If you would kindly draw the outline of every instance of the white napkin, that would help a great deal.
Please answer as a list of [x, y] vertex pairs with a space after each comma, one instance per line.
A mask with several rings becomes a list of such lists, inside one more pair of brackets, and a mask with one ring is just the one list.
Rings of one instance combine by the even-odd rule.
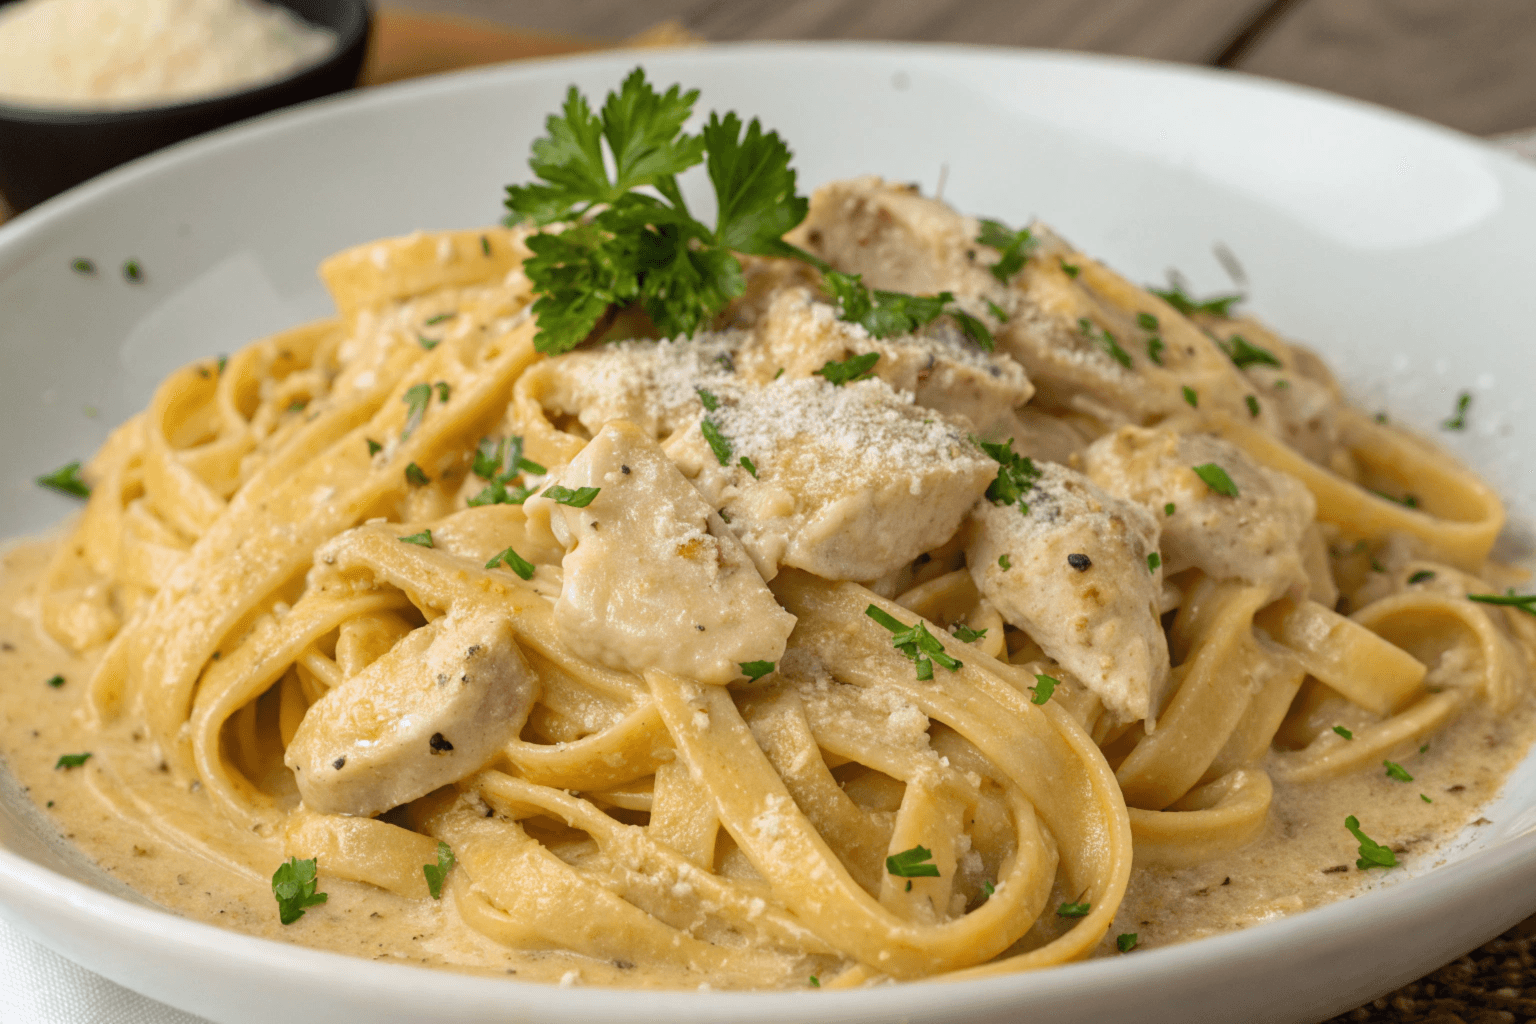
[[95, 974], [27, 938], [8, 923], [0, 919], [0, 1024], [209, 1024], [204, 1020], [148, 999]]

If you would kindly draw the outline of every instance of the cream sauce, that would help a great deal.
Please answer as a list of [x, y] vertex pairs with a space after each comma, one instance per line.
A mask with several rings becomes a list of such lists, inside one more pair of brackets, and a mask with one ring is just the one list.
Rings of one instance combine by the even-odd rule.
[[[269, 877], [283, 857], [277, 836], [239, 832], [226, 824], [204, 792], [174, 780], [141, 730], [128, 720], [104, 726], [89, 723], [81, 707], [93, 661], [73, 656], [48, 638], [36, 622], [34, 594], [53, 542], [36, 540], [12, 547], [0, 562], [0, 751], [9, 770], [66, 838], [113, 877], [172, 913], [248, 934], [374, 959], [547, 982], [635, 987], [658, 983], [636, 969], [557, 951], [534, 953], [507, 950], [463, 923], [451, 900], [417, 901], [319, 872], [328, 901], [288, 927], [279, 923]], [[1346, 815], [1357, 815], [1368, 835], [1394, 849], [1409, 869], [1440, 863], [1439, 850], [1496, 792], [1536, 735], [1536, 711], [1528, 698], [1512, 713], [1498, 717], [1479, 706], [1430, 739], [1426, 753], [1412, 747], [1395, 755], [1415, 779], [1405, 784], [1374, 770], [1320, 784], [1277, 784], [1266, 833], [1250, 846], [1187, 870], [1138, 869], [1098, 955], [1113, 954], [1118, 933], [1137, 933], [1140, 949], [1238, 929], [1358, 894], [1388, 875], [1355, 869], [1356, 843], [1342, 825]], [[56, 769], [60, 754], [92, 753], [81, 768]], [[57, 673], [66, 683], [55, 689], [46, 682]]]

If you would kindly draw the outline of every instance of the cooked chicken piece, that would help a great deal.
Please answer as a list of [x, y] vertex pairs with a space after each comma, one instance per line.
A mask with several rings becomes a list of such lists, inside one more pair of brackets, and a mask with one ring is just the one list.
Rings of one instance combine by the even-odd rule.
[[[969, 440], [970, 426], [964, 421], [919, 407], [876, 378], [835, 386], [820, 377], [792, 380], [786, 377], [762, 387], [733, 386], [719, 390], [717, 407], [667, 441], [667, 453], [742, 540], [765, 579], [772, 579], [780, 565], [790, 565], [832, 580], [874, 580], [948, 540], [997, 471], [997, 465]], [[719, 438], [713, 447], [704, 433], [705, 423]]]
[[[1008, 315], [995, 332], [999, 351], [1013, 356], [1025, 369], [1047, 408], [1090, 414], [1106, 429], [1124, 423], [1144, 423], [1187, 409], [1186, 386], [1202, 406], [1249, 417], [1247, 398], [1254, 391], [1215, 341], [1162, 300], [1071, 248], [1043, 225], [1031, 224], [1033, 252], [1024, 267], [1004, 283], [990, 273], [1002, 254], [978, 242], [980, 223], [913, 189], [871, 176], [827, 184], [813, 195], [807, 221], [791, 238], [844, 272], [859, 273], [870, 287], [926, 294], [947, 290], [981, 308], [992, 302]], [[1273, 430], [1273, 413], [1260, 405], [1258, 421]]]
[[989, 427], [1029, 401], [1034, 390], [1022, 368], [1009, 356], [984, 351], [943, 318], [918, 333], [873, 339], [862, 326], [837, 319], [835, 306], [817, 300], [808, 288], [792, 288], [777, 293], [755, 328], [753, 342], [743, 349], [737, 359], [738, 368], [762, 384], [782, 374], [793, 379], [811, 376], [826, 364], [873, 352], [879, 357], [869, 371], [899, 391], [912, 393], [918, 405], [951, 415], [963, 416], [978, 430], [991, 434]]
[[[1304, 536], [1315, 515], [1315, 499], [1302, 484], [1288, 475], [1260, 466], [1231, 443], [1206, 435], [1179, 435], [1166, 430], [1126, 427], [1095, 442], [1083, 454], [1084, 469], [1093, 481], [1117, 496], [1139, 503], [1161, 520], [1164, 569], [1171, 575], [1196, 566], [1215, 579], [1239, 579], [1252, 585], [1268, 587], [1277, 595], [1294, 584], [1308, 585], [1301, 555]], [[1207, 464], [1221, 468], [1237, 492], [1234, 497], [1218, 492], [1194, 470]]]
[[493, 614], [454, 611], [410, 633], [389, 651], [311, 705], [286, 751], [285, 764], [293, 771], [305, 805], [316, 812], [373, 816], [479, 771], [522, 728], [539, 686], [518, 647], [509, 619]]
[[1038, 478], [1016, 506], [983, 500], [972, 509], [967, 559], [975, 584], [1008, 622], [1027, 632], [1043, 651], [1077, 677], [1123, 720], [1149, 719], [1159, 712], [1169, 677], [1169, 653], [1159, 619], [1162, 571], [1149, 567], [1148, 556], [1157, 551], [1159, 525], [1143, 508], [1105, 492], [1079, 473], [1053, 463], [1037, 462]]
[[742, 676], [742, 663], [779, 660], [796, 619], [779, 606], [738, 539], [643, 429], [617, 420], [604, 427], [559, 476], [558, 484], [568, 489], [597, 488], [597, 494], [583, 507], [557, 503], [543, 493], [524, 503], [531, 527], [543, 522], [564, 547], [563, 584], [554, 617], [563, 642], [575, 652], [609, 666], [639, 672], [656, 667], [701, 682], [723, 684]]

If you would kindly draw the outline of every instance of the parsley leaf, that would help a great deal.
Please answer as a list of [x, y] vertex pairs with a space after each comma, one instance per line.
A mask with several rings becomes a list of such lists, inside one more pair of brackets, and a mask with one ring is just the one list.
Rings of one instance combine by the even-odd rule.
[[1171, 516], [1175, 514], [1176, 510], [1176, 504], [1172, 502], [1167, 502], [1164, 507], [1164, 512], [1166, 516]]
[[1183, 397], [1187, 404], [1194, 408], [1198, 408], [1198, 395], [1195, 389], [1188, 385], [1184, 385], [1182, 388]]
[[370, 438], [364, 438], [367, 444], [370, 457], [377, 454], [381, 451], [383, 446], [378, 442]]
[[1237, 368], [1245, 368], [1252, 365], [1269, 365], [1281, 368], [1282, 363], [1272, 352], [1260, 346], [1254, 345], [1240, 335], [1232, 334], [1228, 342], [1221, 345]]
[[716, 424], [707, 417], [701, 420], [700, 429], [714, 455], [722, 466], [729, 464], [733, 451], [733, 447], [729, 439], [722, 434]]
[[897, 292], [867, 289], [860, 276], [828, 270], [823, 273], [823, 285], [838, 306], [840, 319], [862, 325], [872, 337], [879, 338], [911, 333], [948, 313], [968, 338], [987, 351], [993, 351], [995, 343], [990, 332], [981, 321], [955, 306], [953, 294], [946, 291], [934, 296], [918, 296]]
[[1354, 738], [1351, 730], [1341, 725], [1333, 726], [1331, 730], [1346, 740], [1351, 740]]
[[1136, 317], [1138, 325], [1144, 330], [1155, 333], [1159, 328], [1159, 321], [1156, 316], [1148, 312], [1138, 312]]
[[940, 641], [927, 631], [925, 623], [921, 620], [909, 627], [871, 603], [866, 610], [866, 615], [893, 633], [892, 646], [916, 664], [916, 673], [919, 680], [932, 679], [932, 666], [935, 661], [953, 673], [963, 667], [963, 663], [948, 655]]
[[1365, 870], [1375, 867], [1390, 867], [1397, 866], [1396, 857], [1390, 849], [1376, 842], [1364, 834], [1356, 817], [1352, 815], [1346, 818], [1345, 825], [1359, 843], [1359, 858], [1356, 863], [1358, 869]]
[[839, 386], [871, 376], [872, 369], [880, 357], [876, 351], [850, 357], [840, 362], [828, 361], [819, 369], [812, 372], [821, 376], [835, 386]]
[[1148, 339], [1146, 345], [1148, 357], [1152, 362], [1159, 366], [1163, 366], [1162, 352], [1167, 347], [1160, 337], [1155, 336]]
[[305, 908], [325, 903], [329, 894], [316, 892], [317, 860], [312, 858], [304, 861], [292, 856], [272, 875], [271, 886], [273, 894], [278, 904], [281, 924], [287, 925], [299, 920], [305, 913]]
[[1260, 406], [1257, 398], [1253, 395], [1247, 395], [1245, 398], [1245, 404], [1252, 417], [1258, 417], [1260, 414]]
[[46, 487], [74, 497], [89, 498], [92, 489], [78, 476], [82, 464], [78, 461], [72, 461], [51, 473], [35, 478], [35, 484]]
[[1470, 392], [1463, 391], [1458, 395], [1455, 414], [1442, 423], [1442, 429], [1460, 431], [1466, 428], [1466, 415], [1469, 410], [1472, 399]]
[[485, 563], [485, 569], [492, 569], [500, 565], [504, 565], [525, 580], [530, 580], [535, 572], [535, 566], [517, 554], [513, 548], [509, 546]]
[[1408, 577], [1407, 581], [1410, 585], [1424, 582], [1434, 579], [1436, 575], [1435, 571], [1425, 570], [1419, 570]]
[[452, 850], [446, 843], [439, 841], [436, 852], [437, 860], [436, 864], [423, 864], [423, 871], [431, 897], [435, 900], [441, 898], [442, 887], [448, 872], [455, 864], [455, 857]]
[[600, 492], [600, 488], [592, 487], [582, 487], [574, 490], [560, 485], [555, 485], [546, 489], [541, 495], [557, 503], [571, 507], [580, 508], [586, 508]]
[[83, 766], [87, 760], [94, 756], [89, 752], [77, 754], [69, 754], [61, 755], [58, 759], [55, 766], [56, 770], [61, 769], [68, 769]]
[[1099, 342], [1106, 352], [1117, 362], [1125, 368], [1131, 368], [1132, 362], [1130, 355], [1119, 344], [1113, 334], [1106, 329], [1098, 326], [1086, 317], [1081, 317], [1078, 321], [1079, 330], [1086, 336]]
[[408, 407], [406, 423], [401, 435], [401, 440], [408, 438], [420, 424], [425, 415], [432, 396], [432, 386], [426, 383], [419, 383], [408, 389], [401, 398]]
[[1159, 552], [1154, 551], [1148, 554], [1146, 560], [1149, 573], [1155, 573], [1161, 565], [1161, 557]]
[[1011, 569], [1011, 557], [1006, 553], [999, 556], [998, 563], [1001, 569], [1005, 571]]
[[701, 403], [706, 411], [714, 411], [718, 408], [719, 402], [717, 397], [711, 392], [703, 388], [696, 388], [696, 392], [699, 398]]
[[738, 465], [747, 471], [754, 479], [758, 479], [758, 472], [757, 468], [750, 458], [743, 456], [738, 460]]
[[468, 507], [477, 507], [496, 504], [505, 504], [522, 505], [533, 492], [533, 488], [525, 486], [508, 488], [501, 479], [492, 482], [467, 501]]
[[910, 849], [886, 857], [887, 872], [892, 876], [905, 878], [928, 877], [940, 877], [940, 872], [937, 865], [932, 862], [932, 852], [920, 844]]
[[66, 681], [62, 675], [55, 675], [47, 680], [47, 685], [52, 688], [60, 688], [65, 685]]
[[1224, 469], [1213, 462], [1193, 467], [1193, 470], [1210, 489], [1219, 494], [1230, 497], [1237, 497], [1239, 493], [1238, 489]]
[[985, 218], [981, 222], [981, 231], [976, 239], [978, 243], [999, 250], [1000, 259], [988, 269], [999, 282], [1005, 283], [1023, 267], [1028, 258], [1030, 249], [1034, 244], [1030, 232], [1027, 228], [1014, 231], [1001, 222]]
[[988, 630], [985, 628], [976, 630], [961, 622], [951, 628], [952, 635], [962, 642], [972, 643], [985, 637]]
[[1402, 782], [1409, 782], [1413, 781], [1413, 776], [1406, 771], [1400, 764], [1386, 759], [1383, 764], [1389, 777]]
[[414, 461], [405, 466], [404, 475], [407, 482], [412, 486], [420, 487], [430, 483], [430, 479], [426, 476], [424, 472]]
[[1167, 290], [1152, 288], [1148, 289], [1152, 294], [1156, 295], [1178, 311], [1187, 316], [1197, 313], [1205, 313], [1221, 317], [1229, 317], [1233, 305], [1242, 301], [1244, 297], [1240, 294], [1219, 295], [1205, 300], [1196, 300], [1184, 292], [1180, 283], [1175, 278]]
[[397, 539], [402, 542], [430, 548], [434, 547], [431, 529], [426, 529], [415, 534], [399, 536]]
[[1058, 262], [1061, 269], [1070, 279], [1076, 279], [1081, 270], [1080, 266], [1068, 263], [1064, 258], [1058, 258]]
[[1481, 594], [1467, 594], [1468, 600], [1484, 604], [1514, 607], [1529, 614], [1536, 615], [1536, 594], [1530, 595], [1516, 595], [1511, 588], [1505, 595]]
[[996, 476], [986, 491], [986, 497], [996, 504], [1005, 505], [1018, 505], [1024, 514], [1028, 514], [1029, 506], [1021, 499], [1032, 490], [1041, 473], [1033, 464], [1032, 460], [1012, 451], [1012, 437], [1002, 443], [988, 442], [973, 438], [986, 454], [999, 463], [1000, 467]]
[[770, 661], [753, 661], [738, 664], [743, 673], [749, 680], [754, 682], [775, 670], [775, 663]]
[[1091, 904], [1087, 902], [1077, 902], [1075, 903], [1065, 903], [1058, 906], [1057, 911], [1058, 916], [1065, 918], [1075, 918], [1087, 916], [1091, 910]]
[[1059, 684], [1059, 680], [1044, 674], [1036, 674], [1037, 686], [1029, 688], [1032, 694], [1031, 703], [1038, 705], [1043, 705], [1047, 703], [1053, 694], [1055, 689]]
[[1117, 936], [1116, 942], [1117, 948], [1121, 954], [1127, 953], [1134, 949], [1138, 943], [1138, 933], [1122, 933]]
[[417, 338], [418, 343], [425, 351], [432, 351], [440, 343], [441, 339], [432, 339], [418, 333]]
[[796, 173], [789, 165], [791, 152], [775, 131], [764, 132], [756, 117], [744, 127], [734, 111], [721, 118], [713, 112], [701, 133], [707, 154], [707, 170], [715, 192], [719, 211], [714, 236], [715, 243], [733, 251], [766, 256], [786, 256], [796, 251], [782, 241], [782, 235], [799, 224], [808, 212], [809, 201], [796, 194]]
[[809, 978], [809, 985], [813, 988], [819, 988], [820, 984], [818, 976], [812, 974]]

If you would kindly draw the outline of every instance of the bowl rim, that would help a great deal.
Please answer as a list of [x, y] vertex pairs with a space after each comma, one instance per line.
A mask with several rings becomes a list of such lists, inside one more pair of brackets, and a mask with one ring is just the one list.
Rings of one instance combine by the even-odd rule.
[[[803, 1021], [844, 1021], [907, 1017], [949, 984], [942, 976], [878, 988], [818, 992], [817, 1003], [790, 1003], [800, 992], [685, 992], [552, 986], [417, 967], [414, 975], [363, 958], [247, 935], [143, 906], [64, 877], [0, 846], [0, 904], [7, 911], [52, 900], [82, 925], [107, 928], [128, 941], [176, 949], [189, 956], [240, 961], [242, 971], [280, 970], [362, 996], [388, 990], [446, 998], [467, 1006], [501, 1013], [531, 1007], [546, 1021], [588, 1022], [597, 1013], [623, 1014], [634, 1021], [757, 1021], [784, 1016]], [[963, 982], [964, 996], [943, 1001], [944, 1012], [1003, 1005], [1022, 1009], [1037, 1001], [1150, 985], [1167, 974], [1183, 975], [1211, 963], [1261, 976], [1276, 949], [1305, 943], [1309, 962], [1343, 960], [1397, 928], [1444, 926], [1438, 913], [1470, 885], [1499, 888], [1505, 896], [1465, 934], [1479, 933], [1463, 950], [1498, 933], [1530, 913], [1516, 893], [1527, 890], [1536, 862], [1536, 827], [1440, 866], [1289, 917], [1180, 944], [1031, 972]], [[176, 161], [343, 113], [338, 107], [388, 105], [395, 96], [451, 93], [479, 82], [541, 76], [550, 66], [595, 65], [603, 68], [651, 59], [649, 52], [619, 51], [536, 59], [436, 76], [318, 100], [262, 121], [190, 140], [138, 159], [55, 197], [0, 228], [0, 275], [4, 275], [7, 253], [24, 260], [31, 241], [50, 223], [66, 220], [105, 195]], [[836, 56], [858, 51], [913, 54], [971, 53], [1130, 68], [1157, 74], [1219, 78], [1241, 87], [1285, 92], [1406, 124], [1530, 176], [1530, 165], [1475, 137], [1408, 114], [1307, 86], [1148, 59], [993, 46], [849, 42], [712, 44], [717, 52], [796, 51]]]
[[[366, 45], [372, 30], [375, 15], [373, 0], [335, 0], [357, 15], [337, 35], [336, 44], [319, 59], [298, 67], [278, 78], [261, 81], [245, 87], [173, 102], [119, 107], [37, 106], [8, 102], [0, 97], [0, 123], [6, 121], [63, 128], [131, 124], [138, 121], [158, 121], [214, 112], [220, 107], [235, 102], [261, 104], [282, 98], [280, 94], [346, 61], [359, 45]], [[0, 0], [1, 7], [21, 0]]]

